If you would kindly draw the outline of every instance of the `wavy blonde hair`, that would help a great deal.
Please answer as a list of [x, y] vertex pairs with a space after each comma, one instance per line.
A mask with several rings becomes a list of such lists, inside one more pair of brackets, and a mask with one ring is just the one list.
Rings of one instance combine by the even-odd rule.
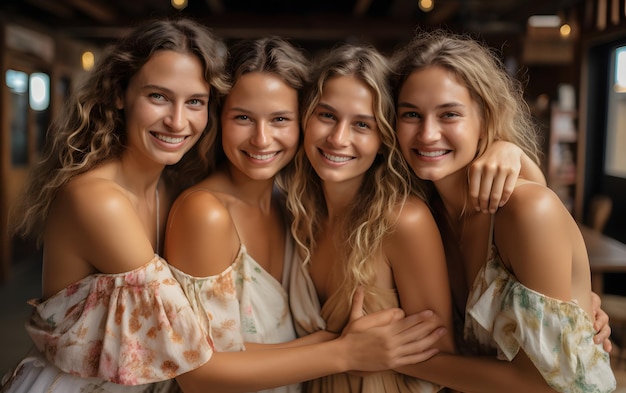
[[[76, 90], [65, 104], [64, 115], [55, 119], [48, 130], [42, 158], [33, 168], [29, 174], [21, 204], [15, 212], [19, 214], [14, 231], [23, 236], [35, 235], [41, 245], [41, 232], [52, 204], [59, 190], [72, 178], [92, 169], [104, 161], [120, 157], [126, 146], [125, 120], [123, 111], [116, 108], [117, 99], [122, 98], [130, 80], [157, 51], [167, 50], [191, 54], [199, 58], [204, 68], [205, 79], [210, 85], [209, 113], [207, 126], [201, 138], [192, 149], [207, 150], [212, 143], [216, 130], [217, 98], [226, 92], [228, 85], [224, 77], [225, 47], [208, 29], [196, 22], [188, 19], [150, 21], [132, 31], [114, 45], [107, 48], [99, 62], [82, 85]], [[185, 179], [193, 175], [205, 163], [184, 159], [176, 165], [165, 170], [164, 178], [172, 184], [179, 179]]]
[[[383, 239], [393, 230], [398, 205], [404, 203], [409, 193], [408, 171], [397, 145], [395, 132], [393, 128], [395, 113], [392, 95], [388, 83], [390, 68], [387, 60], [371, 46], [343, 45], [334, 49], [318, 62], [313, 72], [313, 83], [305, 97], [302, 123], [305, 128], [323, 94], [325, 85], [329, 79], [340, 76], [349, 76], [357, 78], [368, 86], [373, 98], [373, 110], [382, 142], [380, 153], [366, 173], [356, 197], [348, 208], [342, 222], [341, 235], [336, 240], [342, 253], [339, 257], [343, 262], [345, 283], [342, 287], [350, 296], [359, 285], [368, 289], [374, 285], [375, 275], [371, 257], [380, 252]], [[322, 188], [322, 182], [311, 165], [302, 146], [294, 158], [295, 172], [291, 179], [287, 196], [287, 205], [293, 217], [292, 232], [304, 263], [308, 262], [315, 251], [322, 223], [328, 213]]]
[[[442, 67], [456, 76], [468, 89], [472, 98], [480, 108], [484, 133], [485, 137], [480, 140], [475, 159], [479, 158], [495, 141], [500, 140], [512, 142], [521, 148], [535, 163], [540, 164], [540, 146], [538, 140], [538, 131], [523, 95], [523, 87], [520, 81], [510, 76], [499, 56], [489, 47], [467, 35], [456, 34], [440, 29], [430, 32], [419, 32], [411, 42], [394, 54], [392, 61], [393, 72], [391, 82], [394, 96], [396, 100], [405, 81], [415, 71], [433, 66]], [[420, 182], [414, 175], [412, 183], [426, 188], [431, 197], [435, 191], [430, 182]]]

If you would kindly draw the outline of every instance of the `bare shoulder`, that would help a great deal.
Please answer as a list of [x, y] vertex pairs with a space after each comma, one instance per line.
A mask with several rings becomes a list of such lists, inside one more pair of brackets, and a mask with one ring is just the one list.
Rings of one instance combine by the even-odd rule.
[[109, 273], [117, 273], [135, 269], [151, 260], [154, 255], [152, 245], [134, 206], [128, 196], [118, 184], [108, 179], [89, 176], [80, 176], [72, 180], [60, 190], [51, 209], [45, 233], [46, 248], [57, 258], [70, 257], [87, 262], [100, 272]]
[[172, 265], [188, 274], [198, 277], [207, 277], [222, 273], [226, 269], [233, 263], [239, 250], [240, 244], [238, 235], [230, 211], [227, 206], [217, 193], [205, 188], [201, 184], [184, 191], [175, 201], [169, 215], [166, 230], [164, 254], [166, 260]]
[[398, 229], [403, 230], [401, 229], [415, 230], [415, 227], [425, 222], [429, 223], [434, 222], [432, 213], [428, 205], [421, 199], [414, 196], [410, 196], [403, 205], [398, 205], [396, 210], [397, 214], [397, 223]]
[[422, 199], [412, 196], [407, 199], [405, 203], [396, 207], [396, 221], [394, 230], [392, 233], [392, 237], [402, 241], [406, 241], [415, 242], [417, 238], [424, 239], [429, 239], [433, 236], [439, 236], [439, 230], [429, 207]]
[[219, 197], [213, 192], [203, 187], [195, 186], [186, 190], [177, 197], [173, 204], [169, 214], [168, 225], [168, 230], [173, 226], [181, 226], [190, 227], [190, 229], [197, 229], [201, 227], [215, 228], [219, 230], [232, 227], [232, 221], [230, 213], [227, 207]]
[[66, 218], [74, 216], [77, 220], [90, 221], [92, 217], [99, 218], [106, 217], [111, 214], [127, 213], [128, 209], [132, 209], [132, 205], [128, 197], [123, 191], [120, 186], [111, 180], [100, 178], [83, 177], [72, 180], [64, 187], [59, 191], [53, 209], [61, 209]]
[[558, 196], [549, 188], [543, 185], [536, 183], [522, 180], [518, 182], [507, 204], [500, 208], [496, 215], [497, 224], [505, 225], [509, 224], [512, 226], [533, 226], [539, 223], [559, 218], [569, 214]]

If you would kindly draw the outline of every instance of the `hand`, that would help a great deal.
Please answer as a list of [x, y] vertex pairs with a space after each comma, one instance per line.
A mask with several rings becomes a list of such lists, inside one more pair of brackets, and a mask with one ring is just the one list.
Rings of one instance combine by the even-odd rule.
[[446, 330], [432, 311], [426, 311], [406, 317], [401, 309], [397, 308], [384, 310], [364, 316], [363, 311], [363, 304], [364, 292], [360, 287], [354, 295], [349, 324], [344, 329], [339, 339], [347, 342], [348, 348], [347, 354], [351, 370], [370, 371], [380, 371], [420, 362], [428, 359], [438, 353], [438, 348], [432, 348], [433, 344], [444, 335]]
[[504, 141], [496, 141], [488, 150], [471, 165], [469, 175], [469, 185], [470, 203], [475, 207], [476, 211], [495, 213], [498, 207], [502, 206], [507, 202], [513, 191], [522, 167], [522, 158], [524, 154], [522, 150], [516, 145], [512, 143]]
[[594, 342], [598, 344], [602, 343], [605, 351], [609, 353], [612, 349], [612, 344], [610, 340], [611, 329], [609, 325], [609, 318], [607, 314], [601, 308], [601, 297], [592, 291], [592, 308], [594, 316], [594, 328], [597, 332], [594, 338]]

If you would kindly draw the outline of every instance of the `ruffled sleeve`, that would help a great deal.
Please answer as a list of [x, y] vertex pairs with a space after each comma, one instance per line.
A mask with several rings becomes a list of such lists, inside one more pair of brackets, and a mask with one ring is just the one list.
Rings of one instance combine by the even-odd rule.
[[482, 280], [479, 291], [475, 286], [468, 301], [465, 335], [468, 340], [478, 340], [481, 344], [496, 347], [500, 359], [513, 360], [521, 347], [551, 387], [560, 392], [612, 392], [617, 385], [610, 366], [609, 356], [601, 347], [593, 342], [594, 331], [592, 322], [588, 315], [575, 301], [565, 302], [543, 295], [524, 286], [496, 261], [490, 261], [478, 275]]
[[236, 260], [225, 271], [218, 275], [200, 278], [192, 276], [172, 266], [171, 269], [174, 276], [180, 283], [202, 327], [204, 333], [214, 344], [215, 350], [219, 352], [245, 351], [244, 340], [242, 334], [242, 323], [239, 308], [239, 303], [235, 280], [237, 280], [236, 269], [241, 260], [241, 250]]
[[133, 271], [115, 275], [101, 274], [92, 275], [69, 287], [43, 302], [31, 301], [35, 309], [26, 327], [36, 346], [51, 362], [65, 372], [82, 377], [95, 377], [123, 385], [137, 385], [170, 379], [194, 369], [207, 362], [213, 353], [212, 343], [204, 335], [185, 295], [165, 262], [156, 255], [152, 261]]

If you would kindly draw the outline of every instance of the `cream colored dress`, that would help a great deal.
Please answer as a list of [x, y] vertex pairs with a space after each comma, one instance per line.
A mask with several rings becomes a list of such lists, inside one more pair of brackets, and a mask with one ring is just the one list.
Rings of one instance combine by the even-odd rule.
[[[299, 260], [292, 267], [290, 298], [291, 307], [297, 334], [301, 337], [325, 329], [339, 334], [347, 324], [349, 320], [351, 306], [350, 301], [342, 292], [336, 292], [328, 298], [323, 307], [320, 306], [314, 284], [310, 276], [308, 264], [303, 265]], [[345, 373], [331, 375], [307, 382], [306, 387], [306, 392], [369, 393], [388, 393], [399, 392], [428, 393], [440, 391], [440, 387], [431, 383], [390, 370], [372, 374], [362, 377]], [[373, 293], [367, 293], [364, 300], [364, 312], [369, 313], [400, 306], [397, 291], [389, 289], [374, 288]]]
[[567, 393], [602, 393], [615, 391], [616, 381], [610, 366], [609, 356], [600, 345], [593, 342], [595, 332], [592, 321], [585, 311], [574, 300], [566, 302], [548, 297], [524, 286], [503, 265], [495, 246], [490, 238], [490, 258], [478, 273], [468, 298], [464, 334], [466, 342], [478, 353], [487, 354], [497, 350], [498, 359], [511, 361], [522, 348], [550, 386], [557, 391]]
[[[173, 267], [172, 271], [181, 284], [199, 320], [206, 335], [213, 341], [216, 351], [224, 352], [245, 350], [245, 342], [270, 344], [290, 341], [296, 338], [287, 296], [289, 274], [293, 251], [293, 240], [291, 236], [287, 236], [285, 252], [282, 283], [277, 281], [273, 276], [262, 268], [247, 252], [245, 245], [241, 245], [238, 255], [232, 265], [221, 274], [209, 277], [193, 277]], [[300, 392], [300, 385], [296, 384], [263, 391], [277, 393], [291, 393]]]
[[184, 293], [164, 260], [156, 255], [150, 262], [133, 271], [117, 274], [97, 274], [91, 275], [68, 287], [44, 301], [34, 300], [30, 302], [34, 307], [33, 314], [25, 326], [34, 342], [36, 349], [18, 365], [12, 373], [5, 375], [1, 392], [26, 392], [30, 393], [51, 392], [65, 393], [72, 392], [163, 392], [180, 391], [173, 378], [194, 369], [207, 362], [212, 354], [212, 343], [206, 339]]

